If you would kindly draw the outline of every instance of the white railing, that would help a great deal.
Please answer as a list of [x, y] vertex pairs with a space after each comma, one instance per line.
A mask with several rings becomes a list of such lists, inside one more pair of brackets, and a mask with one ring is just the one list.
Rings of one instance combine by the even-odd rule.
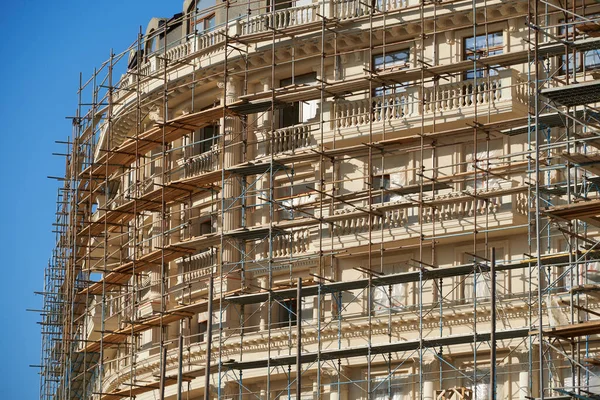
[[522, 192], [512, 195], [513, 212], [523, 215], [528, 216], [530, 208], [529, 205], [529, 200], [527, 192]]
[[507, 69], [500, 71], [497, 76], [475, 80], [466, 80], [458, 82], [424, 88], [422, 94], [419, 88], [413, 87], [397, 93], [374, 97], [351, 100], [339, 100], [334, 103], [336, 128], [344, 128], [369, 124], [371, 122], [405, 120], [413, 116], [421, 116], [419, 104], [423, 98], [423, 113], [431, 117], [452, 111], [462, 111], [475, 106], [494, 107], [497, 103], [515, 101], [526, 103], [526, 83], [521, 80], [516, 70]]
[[150, 75], [151, 71], [151, 63], [149, 62], [145, 62], [147, 63], [142, 64], [139, 70], [140, 77], [143, 78]]
[[[289, 232], [284, 235], [274, 236], [272, 243], [273, 257], [284, 257], [306, 252], [310, 249], [310, 229], [301, 229]], [[268, 249], [265, 247], [261, 255], [262, 258], [268, 258]]]
[[406, 118], [417, 113], [416, 110], [417, 99], [415, 90], [408, 90], [402, 92], [373, 97], [370, 101], [368, 98], [348, 101], [343, 100], [335, 102], [335, 112], [337, 127], [340, 128], [369, 124], [369, 122], [391, 121]]
[[452, 110], [456, 110], [477, 105], [495, 104], [495, 103], [503, 100], [503, 95], [508, 97], [509, 93], [503, 90], [503, 81], [510, 86], [510, 81], [507, 81], [504, 76], [498, 75], [492, 77], [477, 79], [477, 81], [469, 80], [424, 89], [424, 113], [440, 112]]
[[219, 154], [219, 150], [211, 150], [186, 160], [184, 166], [184, 177], [187, 178], [195, 176], [204, 173], [216, 170], [218, 168]]
[[177, 284], [180, 284], [186, 282], [192, 282], [208, 276], [212, 273], [217, 261], [216, 252], [213, 250], [209, 250], [192, 256], [181, 259], [181, 261], [177, 262], [178, 269]]
[[318, 20], [318, 15], [320, 4], [318, 3], [311, 4], [297, 7], [292, 7], [285, 9], [258, 15], [245, 20], [240, 20], [241, 28], [241, 34], [246, 35], [263, 32], [271, 28], [279, 30], [295, 26], [304, 25]]
[[224, 27], [223, 28], [215, 29], [202, 34], [197, 38], [198, 47], [198, 51], [204, 50], [213, 46], [221, 43], [225, 41], [225, 35], [226, 31]]
[[[371, 8], [366, 1], [360, 0], [334, 0], [333, 4], [334, 6], [334, 16], [341, 20], [349, 19], [369, 15]], [[406, 8], [408, 4], [408, 0], [378, 0], [376, 6], [377, 11], [389, 11]]]
[[[348, 216], [348, 218], [339, 220], [335, 222], [334, 231], [334, 235], [354, 235], [368, 232], [371, 228], [375, 231], [381, 229], [391, 229], [405, 226], [408, 222], [406, 209], [386, 210], [382, 215], [374, 215], [370, 216], [365, 214]], [[334, 212], [337, 215], [341, 215], [352, 212], [353, 210], [345, 209]], [[372, 225], [369, 224], [369, 218], [372, 218]]]
[[166, 58], [171, 61], [180, 59], [190, 54], [192, 49], [192, 43], [188, 41], [184, 42], [171, 48], [166, 51]]
[[[463, 193], [451, 193], [437, 197], [435, 201], [442, 201], [443, 203], [436, 205], [435, 209], [430, 207], [423, 208], [423, 222], [439, 222], [470, 217], [477, 215], [495, 214], [500, 211], [502, 204], [502, 197], [488, 197], [487, 201], [483, 199], [466, 199]], [[456, 201], [451, 200], [456, 197]]]
[[[501, 211], [503, 203], [502, 196], [490, 196], [496, 189], [478, 192], [487, 194], [486, 199], [475, 199], [466, 197], [464, 193], [460, 192], [446, 194], [435, 197], [436, 207], [424, 207], [421, 219], [425, 223], [439, 222], [489, 214], [495, 214]], [[340, 219], [335, 222], [334, 234], [339, 236], [348, 235], [355, 235], [365, 233], [371, 229], [375, 231], [382, 229], [393, 229], [408, 225], [409, 206], [404, 207], [385, 211], [380, 215], [355, 214], [351, 209], [336, 210], [335, 215], [352, 214], [345, 219]], [[526, 209], [526, 193], [525, 198], [520, 194], [512, 196], [512, 201], [519, 204], [513, 204], [513, 211], [521, 213]], [[371, 217], [371, 225], [368, 224]], [[383, 206], [391, 204], [387, 203]]]
[[282, 152], [291, 151], [304, 147], [310, 146], [311, 142], [311, 129], [310, 125], [298, 125], [277, 130], [273, 133], [272, 142], [272, 153], [275, 154]]

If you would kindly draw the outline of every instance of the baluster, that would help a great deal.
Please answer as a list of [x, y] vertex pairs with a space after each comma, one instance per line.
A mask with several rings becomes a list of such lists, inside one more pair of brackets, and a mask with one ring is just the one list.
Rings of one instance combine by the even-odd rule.
[[478, 104], [484, 104], [485, 100], [485, 83], [479, 83], [477, 88], [478, 100]]
[[474, 90], [473, 86], [470, 82], [466, 84], [463, 89], [465, 93], [464, 106], [470, 106], [472, 103], [473, 90]]
[[343, 122], [343, 127], [351, 126], [352, 124], [352, 117], [350, 113], [350, 108], [348, 102], [344, 102], [343, 105], [343, 117], [342, 124]]

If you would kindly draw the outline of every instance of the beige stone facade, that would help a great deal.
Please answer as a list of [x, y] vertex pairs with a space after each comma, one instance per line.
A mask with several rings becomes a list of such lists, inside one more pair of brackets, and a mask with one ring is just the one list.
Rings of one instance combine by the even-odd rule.
[[598, 302], [594, 293], [600, 268], [597, 258], [598, 148], [595, 68], [600, 67], [600, 42], [594, 35], [599, 6], [590, 2], [497, 1], [343, 0], [272, 2], [262, 0], [199, 5], [186, 0], [182, 13], [169, 19], [155, 18], [131, 48], [110, 58], [88, 82], [83, 81], [63, 189], [59, 194], [57, 248], [48, 271], [46, 308], [59, 307], [60, 320], [44, 333], [43, 352], [54, 364], [42, 368], [42, 399], [63, 399], [252, 399], [395, 400], [472, 399], [575, 398], [600, 393], [596, 363]]

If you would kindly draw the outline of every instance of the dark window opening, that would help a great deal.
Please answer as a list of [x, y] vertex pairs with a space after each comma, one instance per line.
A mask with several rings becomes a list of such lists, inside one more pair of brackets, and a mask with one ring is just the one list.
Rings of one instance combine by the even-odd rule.
[[297, 302], [296, 298], [291, 300], [284, 301], [279, 304], [279, 314], [278, 319], [280, 327], [293, 326], [297, 325], [297, 317], [296, 312]]
[[[295, 102], [287, 105], [279, 110], [279, 128], [283, 128], [307, 122], [317, 117], [318, 101], [316, 100], [309, 100], [311, 101]], [[280, 87], [284, 87], [292, 85], [307, 85], [316, 84], [316, 73], [311, 73], [280, 80]]]
[[382, 193], [372, 197], [372, 204], [378, 204], [388, 202], [390, 201], [390, 193], [387, 191], [390, 187], [390, 174], [382, 174], [380, 175], [374, 175], [372, 178], [372, 191], [382, 191]]

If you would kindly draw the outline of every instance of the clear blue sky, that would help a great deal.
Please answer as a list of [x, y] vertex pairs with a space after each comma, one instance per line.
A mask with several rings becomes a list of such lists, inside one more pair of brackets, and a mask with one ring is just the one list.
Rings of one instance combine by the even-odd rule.
[[0, 130], [3, 143], [0, 158], [0, 245], [3, 273], [0, 284], [0, 380], [3, 384], [0, 396], [5, 399], [38, 399], [39, 375], [29, 364], [39, 364], [40, 338], [39, 315], [26, 312], [27, 308], [40, 309], [41, 299], [32, 292], [42, 289], [43, 273], [54, 244], [52, 226], [58, 182], [45, 177], [63, 175], [64, 159], [50, 154], [65, 151], [55, 140], [65, 140], [71, 133], [71, 124], [64, 116], [75, 115], [79, 72], [88, 78], [95, 67], [108, 58], [111, 47], [120, 52], [136, 39], [140, 25], [144, 27], [152, 16], [170, 16], [181, 11], [183, 0], [106, 0], [99, 2], [66, 0], [52, 1], [5, 0], [0, 5], [1, 54], [0, 71]]

